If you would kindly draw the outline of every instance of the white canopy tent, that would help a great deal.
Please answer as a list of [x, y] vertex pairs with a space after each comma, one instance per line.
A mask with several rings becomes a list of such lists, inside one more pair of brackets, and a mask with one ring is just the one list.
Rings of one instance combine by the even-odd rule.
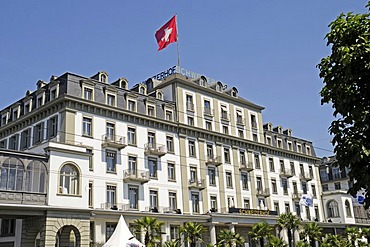
[[140, 241], [136, 239], [130, 231], [122, 215], [121, 215], [115, 230], [109, 239], [103, 246], [104, 247], [144, 247], [144, 246]]

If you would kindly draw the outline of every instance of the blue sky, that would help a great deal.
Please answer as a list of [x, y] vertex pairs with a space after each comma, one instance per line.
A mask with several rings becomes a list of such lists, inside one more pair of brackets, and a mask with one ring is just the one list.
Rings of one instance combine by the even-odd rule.
[[0, 1], [0, 28], [2, 32], [0, 40], [0, 71], [1, 75], [0, 110], [23, 96], [27, 90], [35, 90], [37, 79], [48, 80], [51, 75], [60, 75], [67, 71], [90, 77], [100, 70], [107, 71], [111, 82], [120, 77], [127, 77], [131, 86], [176, 64], [177, 60], [176, 44], [172, 44], [158, 53], [154, 32], [177, 12], [180, 46], [181, 66], [238, 88], [240, 96], [265, 107], [263, 114], [263, 122], [272, 122], [274, 126], [280, 125], [293, 130], [293, 135], [313, 142], [319, 157], [332, 155], [329, 135], [327, 130], [332, 118], [332, 110], [330, 106], [320, 106], [319, 91], [323, 85], [316, 67], [322, 57], [329, 55], [330, 50], [326, 46], [325, 35], [329, 30], [327, 26], [342, 12], [366, 12], [365, 6], [367, 1], [359, 0], [314, 0], [308, 1], [286, 0], [249, 0], [220, 1], [216, 0], [158, 1], [99, 1], [95, 0], [83, 1], [48, 1], [44, 0], [30, 1]]

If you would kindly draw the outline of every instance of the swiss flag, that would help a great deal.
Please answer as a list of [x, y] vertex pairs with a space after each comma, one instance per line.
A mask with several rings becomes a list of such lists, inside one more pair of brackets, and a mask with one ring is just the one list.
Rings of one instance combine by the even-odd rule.
[[172, 18], [158, 30], [156, 31], [155, 35], [157, 42], [159, 46], [158, 51], [162, 50], [163, 49], [169, 45], [169, 44], [177, 41], [177, 32], [176, 19], [176, 15]]

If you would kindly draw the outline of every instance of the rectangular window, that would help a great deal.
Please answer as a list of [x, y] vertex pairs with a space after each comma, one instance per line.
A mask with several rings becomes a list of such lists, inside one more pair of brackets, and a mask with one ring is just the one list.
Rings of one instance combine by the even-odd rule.
[[24, 105], [24, 114], [26, 114], [30, 112], [30, 104], [28, 103]]
[[207, 157], [208, 159], [212, 159], [214, 157], [213, 152], [213, 144], [208, 144], [207, 142]]
[[256, 169], [261, 169], [259, 155], [258, 154], [254, 154], [255, 165]]
[[289, 203], [285, 203], [285, 213], [289, 213], [290, 211], [290, 207]]
[[285, 165], [283, 160], [280, 160], [280, 170], [281, 172], [285, 172]]
[[153, 132], [148, 132], [148, 147], [153, 148], [155, 148], [156, 139], [155, 138], [155, 133]]
[[137, 112], [136, 111], [136, 102], [131, 100], [128, 100], [127, 106], [129, 111]]
[[15, 219], [1, 219], [1, 236], [13, 236], [15, 235], [16, 221]]
[[255, 115], [251, 115], [251, 124], [252, 128], [257, 128], [256, 116]]
[[275, 194], [277, 194], [277, 186], [276, 179], [272, 179], [271, 181], [272, 187], [272, 192]]
[[18, 150], [18, 137], [19, 135], [17, 134], [12, 136], [9, 139], [9, 149], [14, 150]]
[[295, 175], [295, 167], [294, 162], [290, 162], [290, 168], [293, 175]]
[[137, 158], [133, 156], [129, 156], [128, 159], [128, 169], [131, 175], [136, 175], [137, 173], [137, 166], [136, 161], [137, 163]]
[[230, 172], [226, 172], [226, 184], [227, 188], [228, 188], [232, 189], [233, 187], [232, 177], [232, 173]]
[[197, 213], [201, 212], [199, 210], [199, 193], [195, 192], [193, 192], [191, 193], [192, 209], [193, 213]]
[[116, 186], [112, 185], [107, 185], [107, 195], [106, 193], [107, 199], [107, 208], [112, 209], [117, 209], [116, 200]]
[[207, 115], [212, 116], [213, 114], [211, 107], [211, 104], [209, 100], [204, 100], [204, 114]]
[[228, 148], [224, 148], [224, 157], [225, 163], [230, 163], [230, 149]]
[[293, 181], [293, 193], [295, 194], [299, 193], [298, 192], [297, 182]]
[[244, 131], [242, 129], [238, 129], [238, 134], [239, 138], [245, 139], [244, 138]]
[[278, 139], [277, 140], [277, 146], [278, 148], [282, 148], [282, 140]]
[[34, 140], [34, 144], [37, 144], [43, 141], [44, 139], [44, 124], [43, 122], [38, 124], [34, 127], [33, 136]]
[[93, 208], [93, 182], [89, 182], [89, 186], [88, 197], [88, 202], [89, 208]]
[[173, 163], [168, 163], [168, 180], [171, 181], [176, 181], [175, 166], [175, 164]]
[[229, 127], [227, 125], [223, 125], [223, 134], [229, 134]]
[[37, 107], [41, 107], [43, 104], [43, 96], [39, 96], [41, 97], [38, 97], [36, 103], [37, 103]]
[[55, 117], [51, 117], [48, 121], [47, 123], [48, 127], [47, 130], [47, 134], [48, 138], [52, 138], [57, 136], [58, 126], [58, 116], [53, 116]]
[[109, 94], [107, 94], [107, 104], [111, 106], [115, 106], [116, 102], [115, 104], [116, 99], [115, 95]]
[[315, 214], [315, 219], [316, 217], [315, 221], [317, 218], [317, 221], [320, 220], [319, 209], [317, 205], [315, 205], [314, 208]]
[[190, 178], [191, 182], [193, 182], [197, 181], [197, 168], [193, 166], [191, 166], [190, 169]]
[[6, 150], [7, 146], [7, 139], [3, 139], [5, 140], [1, 140], [0, 143], [0, 148], [5, 148]]
[[174, 148], [173, 137], [171, 136], [166, 136], [167, 151], [170, 152], [174, 152]]
[[110, 240], [109, 239], [112, 235], [117, 225], [117, 223], [111, 223], [107, 222], [106, 225], [106, 241]]
[[154, 106], [148, 105], [147, 108], [147, 115], [150, 116], [155, 116], [155, 110]]
[[211, 121], [205, 121], [205, 123], [206, 129], [211, 131], [212, 129], [212, 125]]
[[303, 164], [300, 164], [300, 174], [303, 175], [304, 175], [304, 168]]
[[174, 240], [172, 241], [180, 239], [179, 230], [179, 226], [175, 225], [170, 225], [170, 240]]
[[258, 138], [257, 134], [252, 134], [253, 141], [258, 142]]
[[240, 110], [237, 110], [236, 115], [236, 120], [237, 124], [242, 125], [244, 124], [244, 122], [242, 114]]
[[263, 189], [262, 184], [262, 178], [260, 177], [256, 177], [256, 180], [257, 190], [261, 191]]
[[128, 190], [129, 202], [130, 206], [129, 204], [130, 209], [138, 209], [138, 204], [139, 192], [138, 187], [134, 186], [129, 186]]
[[210, 196], [210, 205], [211, 211], [216, 211], [218, 207], [217, 206], [217, 196]]
[[85, 86], [84, 91], [84, 99], [89, 100], [93, 100], [93, 90], [90, 88], [86, 88]]
[[313, 168], [312, 166], [309, 166], [309, 173], [311, 178], [313, 178], [314, 175]]
[[246, 158], [245, 151], [244, 150], [240, 150], [239, 153], [240, 160], [240, 164], [245, 165], [246, 163]]
[[281, 179], [283, 190], [284, 195], [287, 195], [288, 193], [288, 182], [286, 178], [283, 178]]
[[310, 209], [310, 207], [305, 207], [306, 209], [306, 218], [309, 220], [311, 220]]
[[226, 106], [225, 105], [221, 105], [221, 120], [228, 121], [229, 121], [228, 111]]
[[188, 116], [187, 120], [188, 118], [188, 125], [193, 126], [194, 126], [194, 118], [189, 116]]
[[112, 151], [108, 151], [107, 149], [106, 154], [107, 171], [108, 172], [116, 172], [116, 152]]
[[292, 143], [291, 142], [287, 142], [288, 150], [291, 151], [293, 150], [292, 145]]
[[298, 203], [293, 204], [295, 205], [296, 215], [299, 217], [301, 217], [301, 211], [300, 204]]
[[315, 185], [311, 185], [311, 189], [313, 197], [314, 197], [318, 196], [316, 194], [316, 189]]
[[275, 200], [274, 205], [274, 209], [278, 214], [279, 216], [279, 210], [280, 212], [279, 207], [279, 202], [276, 202]]
[[335, 190], [340, 190], [341, 188], [341, 183], [339, 182], [335, 182], [337, 183], [334, 183]]
[[248, 177], [246, 173], [241, 173], [242, 187], [243, 190], [248, 190]]
[[93, 164], [93, 149], [89, 148], [86, 148], [86, 153], [90, 155], [89, 158], [89, 170], [92, 171], [94, 167]]
[[113, 123], [108, 123], [110, 122], [106, 123], [106, 138], [108, 138], [108, 140], [116, 141], [115, 140], [115, 124]]
[[216, 186], [216, 169], [213, 167], [208, 167], [209, 184], [211, 186]]
[[57, 95], [57, 90], [58, 89], [54, 88], [50, 91], [50, 101], [56, 99]]
[[268, 145], [272, 145], [271, 137], [266, 137], [266, 144]]
[[274, 162], [273, 158], [269, 158], [269, 163], [270, 171], [273, 172], [275, 171]]
[[248, 199], [244, 199], [243, 203], [244, 203], [243, 207], [244, 205], [244, 209], [250, 209], [250, 200]]
[[302, 189], [304, 194], [307, 194], [307, 183], [306, 182], [302, 182]]
[[157, 159], [155, 158], [149, 158], [148, 160], [149, 174], [151, 178], [157, 178], [157, 172], [158, 168]]
[[189, 156], [192, 157], [196, 157], [195, 145], [195, 141], [191, 140], [188, 141], [189, 149]]
[[177, 209], [177, 197], [176, 192], [169, 192], [169, 207], [171, 211], [173, 211]]
[[150, 190], [150, 198], [149, 196], [150, 202], [150, 206], [151, 210], [158, 210], [158, 191], [156, 190]]
[[136, 145], [136, 129], [131, 127], [128, 127], [128, 135], [127, 133], [128, 139], [128, 144], [132, 145]]
[[83, 132], [82, 134], [83, 136], [87, 136], [91, 137], [92, 135], [92, 119], [88, 117], [83, 117], [83, 129], [82, 127]]
[[172, 111], [168, 110], [166, 110], [165, 113], [165, 117], [167, 121], [173, 121], [173, 115]]
[[186, 95], [186, 109], [189, 111], [194, 111], [193, 96], [191, 95]]
[[329, 191], [328, 184], [323, 184], [322, 186], [322, 190], [325, 191]]
[[25, 130], [21, 133], [21, 144], [20, 148], [23, 150], [24, 149], [28, 149], [26, 148], [30, 147], [31, 143], [31, 128], [29, 128]]

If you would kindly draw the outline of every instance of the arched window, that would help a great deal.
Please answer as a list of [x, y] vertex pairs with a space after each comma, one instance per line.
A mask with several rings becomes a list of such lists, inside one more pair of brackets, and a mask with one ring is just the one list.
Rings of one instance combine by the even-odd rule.
[[352, 217], [351, 209], [350, 204], [348, 200], [346, 200], [345, 203], [346, 216], [348, 217]]
[[157, 92], [157, 99], [162, 100], [163, 100], [163, 93], [161, 92]]
[[24, 167], [22, 163], [19, 159], [14, 158], [10, 158], [6, 160], [5, 160], [3, 164], [1, 166], [0, 185], [0, 189], [5, 190], [11, 190], [22, 191], [22, 187], [24, 171]]
[[59, 193], [62, 194], [75, 195], [79, 195], [79, 172], [77, 168], [77, 167], [72, 164], [66, 164], [61, 168], [60, 173]]
[[107, 81], [107, 76], [105, 74], [101, 74], [101, 80], [99, 81], [106, 83]]
[[142, 84], [139, 88], [139, 93], [142, 94], [146, 94], [146, 89]]
[[329, 201], [327, 205], [328, 217], [331, 218], [337, 217], [341, 216], [339, 214], [338, 203], [334, 200], [330, 200], [332, 201]]
[[47, 178], [45, 165], [42, 162], [38, 161], [32, 161], [27, 167], [26, 172], [25, 191], [32, 192], [42, 193], [46, 193], [46, 178]]

